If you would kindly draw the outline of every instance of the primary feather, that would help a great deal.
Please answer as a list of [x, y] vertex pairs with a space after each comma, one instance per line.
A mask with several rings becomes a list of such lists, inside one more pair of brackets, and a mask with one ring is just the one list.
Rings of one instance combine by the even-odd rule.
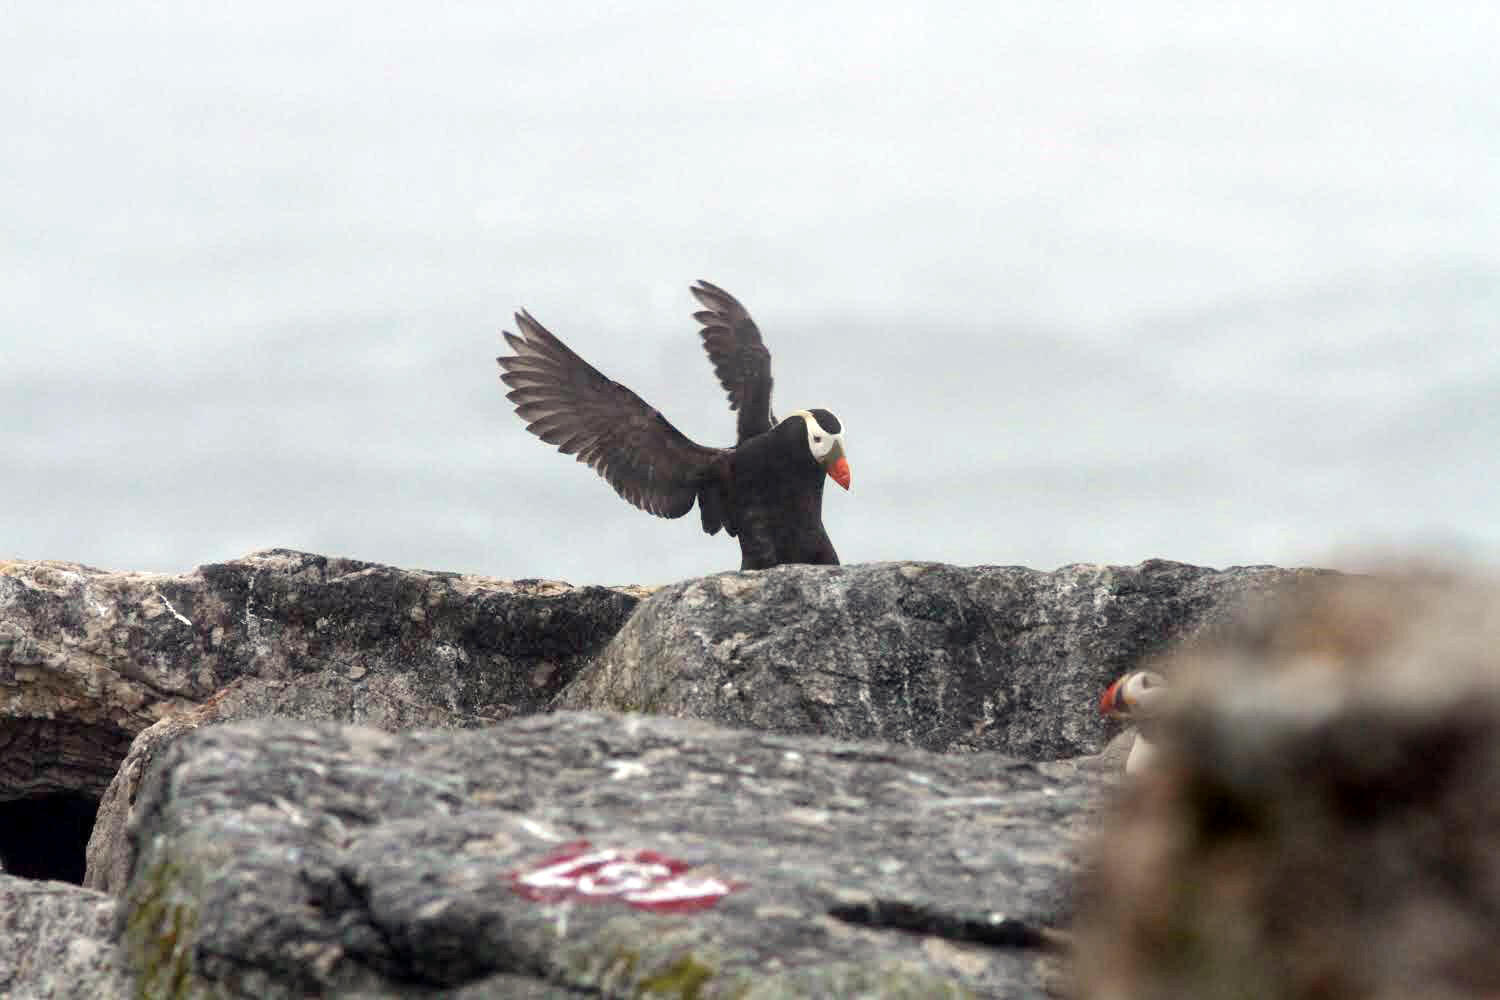
[[737, 429], [738, 441], [742, 442], [770, 429], [776, 423], [770, 408], [772, 384], [770, 356], [757, 326], [743, 305], [726, 291], [701, 279], [689, 290], [706, 309], [694, 313], [694, 317], [702, 326], [700, 336], [716, 375], [729, 398], [731, 410], [738, 411]]
[[652, 514], [673, 519], [690, 511], [709, 471], [722, 452], [693, 443], [633, 391], [601, 374], [523, 310], [514, 317], [520, 334], [503, 333], [514, 355], [498, 358], [508, 397], [533, 434], [594, 469], [627, 501]]

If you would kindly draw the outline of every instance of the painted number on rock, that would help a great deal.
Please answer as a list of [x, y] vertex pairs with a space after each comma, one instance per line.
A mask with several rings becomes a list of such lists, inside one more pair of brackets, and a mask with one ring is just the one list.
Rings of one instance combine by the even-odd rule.
[[530, 868], [513, 873], [512, 880], [516, 892], [535, 901], [553, 902], [569, 899], [599, 900], [616, 899], [640, 909], [665, 912], [684, 912], [712, 907], [723, 897], [743, 884], [690, 873], [691, 865], [650, 851], [592, 847], [586, 840], [564, 845]]

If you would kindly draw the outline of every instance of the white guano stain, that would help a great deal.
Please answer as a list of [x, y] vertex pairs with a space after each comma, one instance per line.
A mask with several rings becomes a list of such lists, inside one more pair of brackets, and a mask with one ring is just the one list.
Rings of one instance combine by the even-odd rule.
[[193, 624], [189, 619], [180, 613], [160, 591], [153, 591], [154, 595], [158, 598], [173, 617], [183, 624], [190, 626]]

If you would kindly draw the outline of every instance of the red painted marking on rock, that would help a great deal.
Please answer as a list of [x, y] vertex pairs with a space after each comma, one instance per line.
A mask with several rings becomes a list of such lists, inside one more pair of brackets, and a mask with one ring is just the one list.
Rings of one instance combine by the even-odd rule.
[[575, 841], [559, 847], [534, 865], [511, 874], [513, 890], [530, 900], [553, 903], [568, 899], [599, 900], [616, 899], [634, 907], [657, 912], [688, 912], [712, 907], [727, 893], [743, 887], [743, 883], [707, 876], [691, 875], [692, 865], [653, 851], [594, 847], [587, 841]]

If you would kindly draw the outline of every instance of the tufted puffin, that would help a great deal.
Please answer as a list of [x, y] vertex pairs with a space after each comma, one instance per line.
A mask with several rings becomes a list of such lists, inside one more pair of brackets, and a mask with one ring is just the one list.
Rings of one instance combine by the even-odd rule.
[[731, 448], [711, 448], [694, 443], [629, 388], [604, 376], [522, 310], [515, 317], [520, 334], [502, 334], [514, 354], [497, 358], [510, 400], [530, 432], [596, 470], [625, 500], [655, 516], [681, 518], [697, 503], [704, 531], [712, 536], [721, 528], [740, 542], [743, 569], [762, 569], [786, 563], [839, 564], [839, 559], [821, 521], [824, 476], [848, 490], [851, 481], [841, 422], [825, 408], [800, 409], [778, 422], [772, 414], [770, 356], [756, 325], [742, 304], [727, 292], [704, 280], [689, 289], [704, 309], [695, 313], [705, 351], [737, 417], [737, 444]]

